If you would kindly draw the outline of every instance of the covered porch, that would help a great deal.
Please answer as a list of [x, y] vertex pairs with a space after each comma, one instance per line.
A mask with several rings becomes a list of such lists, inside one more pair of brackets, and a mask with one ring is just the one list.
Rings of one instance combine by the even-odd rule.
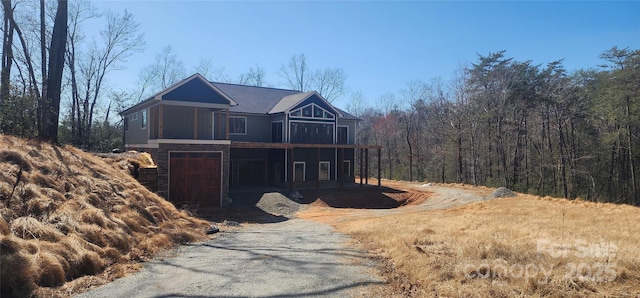
[[212, 107], [173, 105], [160, 103], [154, 106], [149, 107], [149, 139], [181, 139], [204, 140], [229, 140], [229, 109]]
[[[328, 186], [338, 186], [342, 187], [350, 183], [358, 183], [362, 186], [369, 183], [370, 150], [376, 150], [378, 187], [381, 179], [380, 164], [380, 154], [381, 146], [344, 144], [301, 144], [279, 143], [245, 142], [231, 142], [232, 168], [231, 187], [236, 188], [244, 186], [270, 186], [296, 188], [318, 188]], [[249, 177], [248, 171], [259, 177]], [[360, 177], [358, 181], [354, 181], [356, 176]], [[255, 185], [246, 185], [250, 181]], [[258, 167], [252, 169], [251, 164]]]

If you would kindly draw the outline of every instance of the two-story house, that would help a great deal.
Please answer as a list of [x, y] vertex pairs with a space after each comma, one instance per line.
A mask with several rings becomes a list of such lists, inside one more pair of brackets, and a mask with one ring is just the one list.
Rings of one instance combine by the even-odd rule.
[[354, 183], [356, 149], [368, 149], [372, 146], [360, 146], [355, 144], [356, 124], [359, 119], [333, 106], [318, 93], [210, 82], [198, 73], [121, 112], [124, 119], [124, 144], [126, 150], [139, 150], [151, 153], [158, 167], [158, 192], [174, 203], [190, 202], [205, 206], [220, 206], [228, 194], [230, 188], [264, 186], [317, 186], [349, 182]]

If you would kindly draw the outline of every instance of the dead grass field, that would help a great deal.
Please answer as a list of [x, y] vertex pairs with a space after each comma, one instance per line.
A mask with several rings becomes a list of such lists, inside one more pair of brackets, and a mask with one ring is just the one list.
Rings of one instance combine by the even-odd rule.
[[91, 286], [104, 283], [123, 275], [139, 267], [138, 262], [178, 244], [204, 239], [209, 222], [191, 217], [140, 185], [128, 172], [130, 155], [124, 159], [112, 158], [107, 161], [69, 146], [60, 147], [34, 141], [28, 141], [0, 134], [0, 297], [27, 297], [31, 296], [50, 297], [65, 296], [82, 291]]
[[[372, 252], [383, 264], [382, 274], [392, 285], [389, 296], [436, 297], [640, 297], [640, 208], [623, 205], [593, 203], [580, 200], [573, 201], [520, 194], [516, 197], [488, 200], [450, 209], [418, 211], [410, 207], [401, 207], [388, 214], [360, 209], [336, 209], [317, 201], [298, 216], [302, 218], [313, 219], [334, 225], [339, 231], [350, 235], [359, 246]], [[404, 182], [384, 181], [382, 186], [411, 193], [416, 191], [416, 185]], [[482, 195], [490, 193], [491, 189], [457, 185], [449, 185], [465, 191], [475, 191]], [[437, 193], [427, 200], [437, 200]]]

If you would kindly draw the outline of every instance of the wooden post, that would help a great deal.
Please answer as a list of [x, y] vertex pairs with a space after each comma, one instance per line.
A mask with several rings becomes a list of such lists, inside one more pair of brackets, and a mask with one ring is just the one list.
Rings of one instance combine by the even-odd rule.
[[289, 180], [290, 184], [290, 188], [292, 191], [295, 187], [294, 182], [295, 173], [294, 175], [294, 149], [292, 146], [291, 151], [291, 157], [288, 165], [290, 168], [289, 175], [290, 179]]
[[219, 139], [222, 138], [222, 124], [221, 126], [222, 120], [222, 115], [221, 110], [218, 110], [217, 113], [217, 136], [213, 138], [215, 139]]
[[193, 132], [193, 139], [198, 139], [198, 129], [197, 131], [198, 123], [198, 108], [196, 107], [194, 107], [194, 111]]
[[368, 151], [369, 153], [369, 148], [366, 148], [365, 151], [365, 184], [369, 185], [368, 184], [368, 180], [369, 176], [368, 177], [369, 171], [369, 158]]
[[226, 122], [225, 129], [226, 127], [225, 139], [228, 140], [229, 140], [229, 110], [227, 107], [226, 112]]
[[[343, 165], [339, 168], [342, 169], [338, 172], [340, 172], [340, 187], [343, 188], [344, 186], [344, 163], [340, 163]], [[340, 153], [340, 159], [338, 160], [344, 160], [344, 148], [341, 148]]]
[[158, 139], [163, 139], [163, 105], [159, 105], [159, 119], [158, 126], [159, 130], [158, 135]]
[[[364, 176], [363, 169], [363, 152], [364, 148], [360, 148], [359, 156], [360, 158], [360, 184], [361, 188], [363, 184], [363, 174]], [[355, 162], [355, 157], [354, 160]]]
[[377, 152], [378, 160], [378, 187], [382, 186], [381, 185], [381, 148], [378, 148]]
[[319, 162], [320, 158], [320, 149], [318, 148], [316, 148], [316, 164], [318, 168], [316, 180], [316, 189], [319, 189], [320, 185], [320, 166]]

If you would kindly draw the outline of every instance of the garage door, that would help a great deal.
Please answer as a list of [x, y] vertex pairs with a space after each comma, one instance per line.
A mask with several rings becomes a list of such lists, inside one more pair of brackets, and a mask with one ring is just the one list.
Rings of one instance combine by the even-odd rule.
[[170, 152], [169, 157], [169, 199], [176, 204], [196, 204], [200, 207], [219, 207], [221, 199], [221, 152]]

